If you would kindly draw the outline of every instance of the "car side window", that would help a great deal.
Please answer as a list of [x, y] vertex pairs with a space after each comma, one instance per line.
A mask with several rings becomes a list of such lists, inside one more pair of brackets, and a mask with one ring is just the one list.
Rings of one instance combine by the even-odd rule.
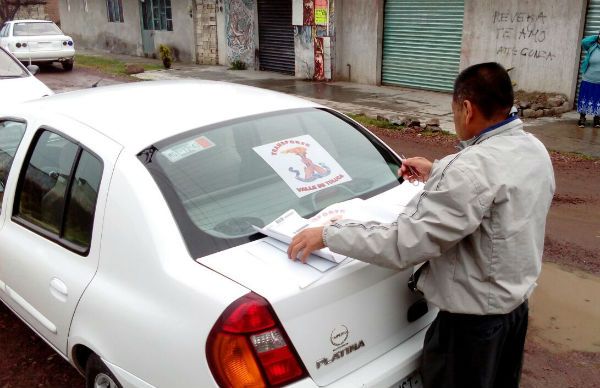
[[16, 152], [25, 132], [26, 126], [25, 122], [20, 122], [8, 120], [0, 121], [0, 205], [4, 195], [4, 190], [13, 161]]
[[64, 238], [77, 245], [83, 247], [89, 247], [91, 240], [95, 208], [103, 169], [102, 164], [98, 159], [88, 152], [84, 150], [81, 154], [72, 185], [69, 198], [70, 199], [66, 208]]
[[58, 134], [48, 130], [41, 130], [36, 136], [30, 154], [21, 174], [14, 214], [16, 220], [28, 227], [70, 249], [82, 254], [88, 251], [91, 241], [94, 212], [103, 168], [100, 160], [74, 142]]
[[4, 24], [0, 29], [0, 38], [8, 36], [7, 35], [8, 25], [6, 24]]

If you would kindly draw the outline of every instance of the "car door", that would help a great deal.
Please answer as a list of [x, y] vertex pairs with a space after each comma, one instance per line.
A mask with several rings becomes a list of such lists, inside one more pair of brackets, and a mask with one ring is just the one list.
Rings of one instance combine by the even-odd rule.
[[54, 118], [34, 127], [23, 140], [23, 145], [16, 154], [12, 172], [7, 181], [3, 205], [4, 221], [0, 228], [0, 279], [2, 288], [0, 294], [14, 311], [61, 353], [66, 355], [69, 327], [77, 305], [85, 289], [97, 270], [104, 207], [114, 164], [121, 149], [119, 145], [88, 127], [69, 120]]
[[0, 30], [0, 47], [2, 47], [8, 50], [9, 33], [10, 31], [11, 24], [9, 23], [4, 23]]
[[4, 48], [6, 47], [5, 40], [6, 35], [7, 37], [8, 29], [8, 24], [4, 23], [0, 29], [0, 47]]

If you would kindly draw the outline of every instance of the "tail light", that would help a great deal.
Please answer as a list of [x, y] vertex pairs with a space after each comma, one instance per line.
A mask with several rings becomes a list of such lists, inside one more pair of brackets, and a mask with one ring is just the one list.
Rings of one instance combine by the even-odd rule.
[[257, 294], [249, 293], [231, 304], [216, 322], [209, 336], [206, 351], [210, 369], [220, 387], [250, 387], [257, 388], [262, 387], [279, 386], [290, 383], [307, 376], [306, 370], [268, 302]]

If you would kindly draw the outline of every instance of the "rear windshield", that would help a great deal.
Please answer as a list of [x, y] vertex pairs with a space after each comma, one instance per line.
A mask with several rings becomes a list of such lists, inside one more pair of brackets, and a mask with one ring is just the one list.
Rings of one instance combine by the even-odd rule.
[[7, 54], [7, 53], [0, 49], [0, 79], [5, 78], [13, 78], [26, 76], [27, 74], [21, 65], [15, 60]]
[[13, 36], [33, 36], [56, 35], [63, 35], [62, 31], [52, 22], [29, 22], [27, 23], [15, 23], [13, 30]]
[[196, 130], [165, 140], [141, 152], [138, 156], [150, 171], [166, 198], [193, 257], [200, 257], [263, 237], [253, 229], [253, 225], [261, 227], [273, 221], [289, 209], [295, 209], [302, 217], [310, 217], [330, 204], [358, 197], [367, 198], [402, 183], [397, 173], [400, 163], [382, 144], [366, 131], [334, 113], [319, 109], [303, 109], [250, 117]]

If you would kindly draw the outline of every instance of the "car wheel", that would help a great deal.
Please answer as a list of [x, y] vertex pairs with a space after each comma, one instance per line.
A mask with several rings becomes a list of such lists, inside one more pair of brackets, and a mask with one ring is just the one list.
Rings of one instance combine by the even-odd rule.
[[86, 388], [122, 388], [121, 385], [113, 374], [97, 355], [92, 354], [87, 361], [85, 374], [86, 380]]
[[62, 66], [65, 71], [72, 71], [74, 64], [74, 62], [62, 62]]

